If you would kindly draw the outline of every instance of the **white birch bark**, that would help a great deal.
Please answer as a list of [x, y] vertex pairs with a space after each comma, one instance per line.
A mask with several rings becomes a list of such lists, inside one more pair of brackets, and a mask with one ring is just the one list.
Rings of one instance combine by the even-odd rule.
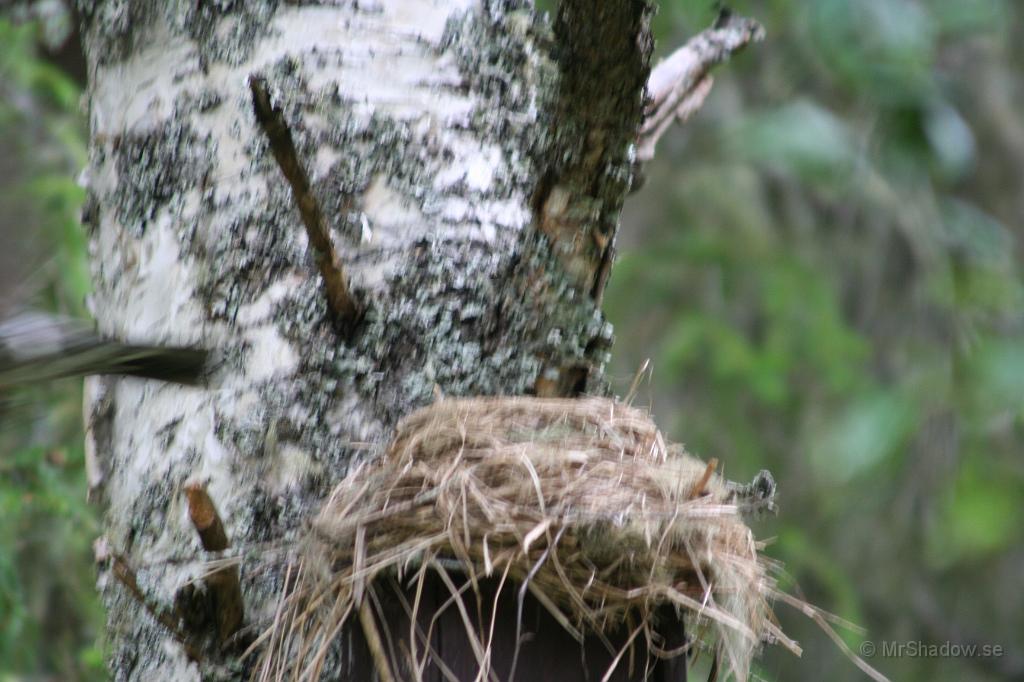
[[[218, 364], [208, 387], [191, 388], [135, 379], [91, 379], [86, 388], [91, 494], [105, 509], [106, 544], [134, 568], [141, 593], [157, 607], [189, 606], [186, 583], [198, 575], [202, 553], [182, 492], [187, 482], [205, 482], [233, 545], [248, 550], [242, 568], [247, 625], [257, 625], [272, 616], [281, 552], [334, 483], [384, 439], [398, 418], [434, 399], [436, 388], [448, 395], [601, 393], [611, 330], [598, 309], [621, 203], [629, 182], [629, 148], [639, 121], [649, 44], [644, 1], [596, 11], [588, 2], [566, 2], [553, 28], [516, 0], [372, 0], [315, 4], [266, 0], [81, 0], [79, 6], [89, 66], [88, 106], [92, 145], [87, 173], [94, 294], [89, 305], [105, 334], [137, 342], [195, 344], [216, 349]], [[248, 77], [263, 74], [283, 110], [365, 317], [346, 335], [332, 324], [295, 203], [254, 117]], [[99, 577], [108, 611], [114, 680], [194, 680], [240, 674], [235, 654], [205, 643], [199, 664], [105, 567]], [[594, 93], [593, 78], [609, 78], [608, 90]]]

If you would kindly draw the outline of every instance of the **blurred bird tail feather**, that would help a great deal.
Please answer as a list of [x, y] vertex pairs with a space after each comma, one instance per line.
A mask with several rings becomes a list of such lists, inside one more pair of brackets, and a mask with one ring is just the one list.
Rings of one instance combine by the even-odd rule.
[[203, 349], [183, 347], [169, 347], [129, 344], [102, 338], [80, 321], [35, 311], [23, 311], [0, 321], [0, 388], [40, 383], [66, 377], [100, 374], [119, 374], [186, 384], [196, 384], [202, 381], [208, 369], [209, 352]]

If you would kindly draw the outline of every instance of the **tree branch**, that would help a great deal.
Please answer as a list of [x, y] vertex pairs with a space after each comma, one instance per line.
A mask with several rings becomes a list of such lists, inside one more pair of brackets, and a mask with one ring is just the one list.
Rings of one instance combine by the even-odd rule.
[[765, 34], [763, 27], [756, 21], [736, 16], [724, 10], [712, 27], [696, 35], [653, 69], [647, 85], [649, 100], [645, 109], [645, 119], [640, 129], [637, 141], [636, 160], [641, 163], [651, 160], [654, 156], [656, 144], [673, 121], [685, 122], [702, 104], [710, 90], [713, 82], [710, 72], [713, 67], [726, 61], [750, 43], [762, 40]]
[[113, 575], [128, 591], [131, 595], [149, 614], [156, 621], [165, 627], [182, 647], [188, 658], [192, 661], [202, 660], [198, 651], [191, 643], [186, 635], [180, 628], [176, 619], [163, 608], [148, 598], [139, 586], [135, 573], [124, 557], [111, 549], [105, 537], [100, 537], [93, 543], [94, 559], [97, 564], [105, 564], [109, 561]]

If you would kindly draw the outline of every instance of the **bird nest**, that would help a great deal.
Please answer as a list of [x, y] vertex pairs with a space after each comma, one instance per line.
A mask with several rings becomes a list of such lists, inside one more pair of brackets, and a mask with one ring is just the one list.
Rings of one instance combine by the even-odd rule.
[[[440, 400], [402, 420], [386, 453], [350, 473], [333, 491], [302, 545], [299, 565], [283, 594], [275, 621], [260, 639], [263, 649], [258, 669], [265, 679], [317, 679], [336, 635], [352, 617], [358, 617], [382, 679], [393, 677], [364, 597], [376, 577], [457, 567], [474, 588], [485, 575], [524, 585], [566, 630], [578, 638], [629, 626], [634, 636], [645, 632], [649, 650], [664, 656], [681, 654], [659, 650], [653, 637], [656, 610], [672, 604], [690, 620], [690, 632], [703, 632], [737, 679], [746, 679], [753, 654], [765, 640], [779, 641], [798, 653], [796, 644], [781, 634], [769, 604], [778, 593], [759, 546], [741, 513], [746, 503], [770, 507], [773, 485], [733, 486], [680, 446], [667, 444], [646, 411], [606, 399], [473, 398]], [[489, 642], [468, 631], [485, 679], [489, 676]]]

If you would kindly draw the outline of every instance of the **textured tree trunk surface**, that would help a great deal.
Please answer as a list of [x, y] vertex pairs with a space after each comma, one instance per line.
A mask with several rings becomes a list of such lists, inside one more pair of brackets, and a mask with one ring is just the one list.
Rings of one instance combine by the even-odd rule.
[[[192, 388], [135, 379], [91, 379], [86, 387], [90, 496], [105, 509], [105, 545], [123, 561], [101, 566], [100, 583], [108, 610], [112, 678], [119, 680], [232, 679], [248, 674], [237, 654], [272, 617], [290, 547], [332, 486], [379, 444], [403, 415], [443, 395], [605, 393], [602, 370], [613, 336], [599, 309], [619, 212], [630, 178], [630, 150], [640, 119], [650, 46], [647, 2], [565, 0], [550, 25], [515, 0], [374, 0], [317, 4], [266, 0], [80, 0], [82, 31], [88, 59], [91, 162], [84, 176], [95, 292], [89, 304], [104, 333], [133, 342], [195, 344], [216, 350], [217, 364], [208, 386]], [[281, 109], [362, 316], [343, 325], [330, 313], [295, 200], [253, 112], [251, 76], [264, 77], [274, 105]], [[246, 627], [222, 647], [215, 634], [216, 609], [193, 584], [206, 557], [190, 517], [185, 486], [202, 483], [219, 511], [231, 546], [245, 550], [241, 571]], [[531, 637], [520, 654], [518, 679], [600, 679], [610, 657], [592, 641], [581, 649], [529, 599], [522, 624]], [[332, 666], [335, 679], [371, 680], [370, 664], [358, 633], [348, 633]], [[437, 640], [441, 654], [464, 680], [476, 673], [458, 654], [462, 622], [444, 620]], [[500, 678], [514, 648], [514, 592], [496, 646]], [[172, 634], [160, 614], [176, 619], [181, 630]], [[125, 588], [124, 568], [131, 570], [137, 590]], [[409, 632], [395, 610], [395, 634]]]

